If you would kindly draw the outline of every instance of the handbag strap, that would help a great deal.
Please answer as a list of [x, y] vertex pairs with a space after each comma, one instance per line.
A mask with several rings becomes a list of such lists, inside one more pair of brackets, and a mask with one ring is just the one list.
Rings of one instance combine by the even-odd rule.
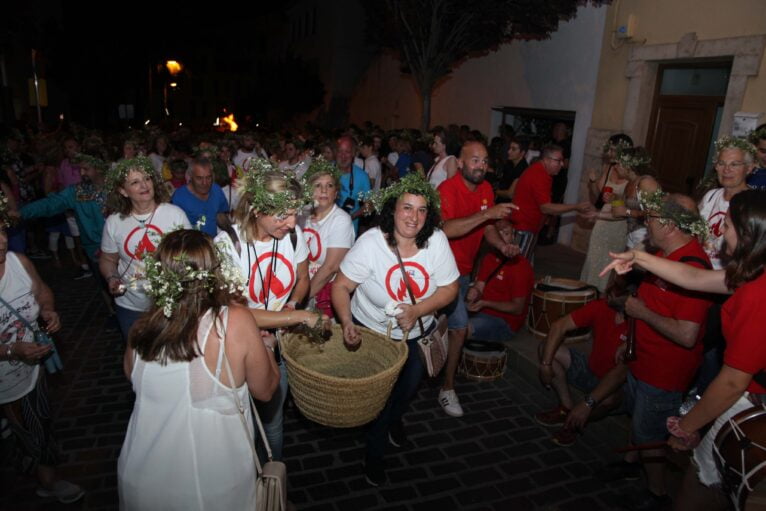
[[611, 171], [615, 164], [611, 163], [607, 171], [604, 183], [601, 188], [600, 192], [600, 196], [602, 196], [607, 185]]
[[[411, 288], [407, 274], [397, 246], [394, 246], [394, 251], [398, 261], [401, 273], [409, 296], [413, 305], [417, 304], [414, 294]], [[417, 320], [421, 330], [421, 336], [425, 336], [425, 329], [422, 322], [422, 318], [418, 317]]]
[[33, 332], [39, 330], [36, 326], [31, 323], [19, 313], [17, 309], [16, 309], [3, 299], [0, 296], [0, 303], [10, 310], [16, 317], [26, 325], [26, 327], [33, 331]]
[[[250, 446], [258, 475], [262, 473], [262, 467], [256, 451], [254, 441], [247, 427], [245, 416], [245, 410], [237, 391], [233, 386], [234, 382], [233, 374], [231, 368], [225, 349], [224, 340], [226, 333], [225, 325], [220, 324], [217, 316], [214, 321], [221, 345], [224, 346], [221, 350], [224, 364], [229, 381], [229, 388], [231, 389], [241, 422]], [[254, 417], [264, 444], [267, 454], [268, 460], [272, 462], [273, 456], [262, 423], [258, 414], [251, 394], [248, 388], [248, 396], [251, 407], [251, 412]]]

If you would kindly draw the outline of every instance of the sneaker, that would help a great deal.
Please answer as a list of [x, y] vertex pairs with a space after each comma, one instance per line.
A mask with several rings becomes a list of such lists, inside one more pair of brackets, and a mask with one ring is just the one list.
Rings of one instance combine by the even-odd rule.
[[637, 462], [631, 463], [624, 460], [608, 464], [596, 472], [594, 476], [604, 482], [611, 482], [621, 480], [626, 480], [630, 481], [640, 479], [641, 475], [641, 464]]
[[378, 487], [384, 483], [386, 479], [384, 465], [382, 459], [370, 458], [366, 458], [364, 469], [365, 480], [371, 487]]
[[90, 270], [80, 269], [78, 275], [74, 277], [74, 280], [80, 280], [92, 277], [94, 275], [93, 274]]
[[573, 445], [577, 439], [577, 435], [576, 431], [566, 428], [562, 428], [552, 435], [551, 440], [558, 445], [564, 447], [568, 447]]
[[389, 429], [388, 436], [389, 443], [393, 446], [397, 448], [401, 448], [405, 446], [408, 442], [408, 440], [404, 428], [402, 421], [396, 421], [390, 425]]
[[550, 427], [564, 424], [570, 410], [560, 405], [553, 409], [538, 413], [534, 415], [535, 420], [541, 425]]
[[50, 489], [47, 489], [40, 487], [36, 490], [36, 494], [40, 497], [44, 498], [48, 498], [52, 497], [57, 499], [60, 503], [67, 504], [75, 502], [83, 497], [85, 493], [83, 489], [79, 486], [64, 480], [57, 480]]
[[459, 402], [459, 400], [454, 390], [445, 390], [441, 389], [439, 393], [438, 400], [445, 412], [452, 417], [459, 417], [463, 416], [463, 410]]

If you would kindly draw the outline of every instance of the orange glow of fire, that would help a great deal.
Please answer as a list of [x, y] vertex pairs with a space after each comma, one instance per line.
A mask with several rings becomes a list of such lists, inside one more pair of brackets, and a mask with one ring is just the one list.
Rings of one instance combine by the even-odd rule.
[[171, 76], [174, 76], [181, 72], [183, 68], [181, 64], [177, 61], [173, 60], [168, 60], [165, 64], [167, 69]]
[[224, 123], [229, 126], [229, 131], [234, 132], [238, 131], [238, 125], [235, 121], [234, 117], [234, 113], [231, 113], [227, 116], [223, 117], [220, 119], [222, 123]]

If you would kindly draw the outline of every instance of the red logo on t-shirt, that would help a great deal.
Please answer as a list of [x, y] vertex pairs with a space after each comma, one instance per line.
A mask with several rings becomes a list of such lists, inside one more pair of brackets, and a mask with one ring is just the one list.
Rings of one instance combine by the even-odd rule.
[[710, 230], [716, 238], [723, 236], [723, 225], [726, 213], [727, 212], [719, 211], [709, 217], [708, 220], [709, 228]]
[[[156, 244], [163, 233], [158, 227], [152, 224], [134, 228], [128, 235], [125, 240], [123, 248], [127, 255], [134, 259], [139, 259], [146, 252], [154, 252], [156, 249]], [[136, 237], [140, 238], [136, 241]]]
[[[421, 265], [415, 262], [405, 262], [404, 265], [410, 287], [416, 300], [424, 296], [429, 288], [429, 275]], [[402, 277], [402, 273], [399, 264], [395, 264], [389, 269], [386, 275], [386, 290], [391, 298], [399, 302], [410, 302], [406, 283]], [[419, 280], [423, 284], [418, 284]]]
[[307, 227], [303, 229], [304, 236], [306, 240], [309, 250], [309, 254], [308, 258], [310, 262], [315, 262], [320, 258], [322, 251], [322, 247], [321, 238], [319, 234], [315, 229]]
[[[261, 255], [251, 268], [249, 283], [249, 293], [252, 301], [258, 303], [265, 303], [269, 295], [273, 295], [275, 299], [280, 299], [286, 296], [292, 289], [295, 282], [295, 274], [292, 263], [283, 255], [279, 253], [268, 252]], [[263, 288], [268, 286], [268, 290]]]

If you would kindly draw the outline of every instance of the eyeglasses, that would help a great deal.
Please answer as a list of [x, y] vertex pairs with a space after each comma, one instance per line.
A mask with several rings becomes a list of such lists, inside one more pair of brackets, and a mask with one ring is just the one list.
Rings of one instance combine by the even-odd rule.
[[716, 169], [726, 169], [727, 167], [732, 170], [739, 170], [745, 166], [745, 162], [741, 161], [728, 162], [720, 161], [713, 162]]
[[546, 159], [553, 161], [557, 163], [562, 164], [564, 160], [563, 158], [558, 158], [546, 157]]

